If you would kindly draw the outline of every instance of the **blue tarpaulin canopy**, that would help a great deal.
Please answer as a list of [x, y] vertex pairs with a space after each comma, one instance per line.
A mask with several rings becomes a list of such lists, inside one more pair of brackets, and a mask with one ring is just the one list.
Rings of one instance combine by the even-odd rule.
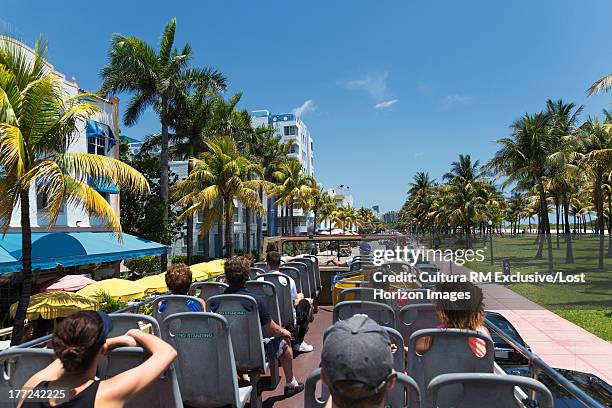
[[[33, 232], [32, 237], [32, 269], [51, 269], [61, 266], [65, 267], [92, 264], [167, 253], [169, 248], [165, 245], [123, 233], [122, 242], [118, 241], [116, 233], [108, 232]], [[0, 236], [0, 274], [10, 272], [19, 272], [22, 268], [21, 262], [22, 256], [21, 233], [10, 233]]]

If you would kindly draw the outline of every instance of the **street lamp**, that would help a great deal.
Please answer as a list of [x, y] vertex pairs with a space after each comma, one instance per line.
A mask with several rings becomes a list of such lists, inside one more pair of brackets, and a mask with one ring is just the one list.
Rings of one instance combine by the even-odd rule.
[[492, 228], [492, 224], [493, 224], [492, 220], [489, 220], [488, 223], [489, 227], [490, 243], [490, 262], [492, 266], [494, 264], [493, 253], [493, 242], [492, 237], [493, 239]]

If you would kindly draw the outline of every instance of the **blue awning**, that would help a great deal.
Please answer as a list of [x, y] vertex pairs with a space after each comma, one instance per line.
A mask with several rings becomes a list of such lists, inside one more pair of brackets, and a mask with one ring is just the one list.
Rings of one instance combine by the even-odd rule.
[[[167, 253], [169, 249], [168, 246], [127, 234], [122, 234], [123, 242], [118, 242], [116, 233], [108, 232], [33, 232], [32, 237], [32, 259], [33, 269], [51, 269], [61, 266], [65, 267], [100, 263]], [[21, 233], [10, 233], [0, 236], [0, 274], [10, 272], [19, 272], [22, 268], [21, 262], [22, 256]]]
[[87, 181], [89, 185], [99, 192], [104, 193], [116, 194], [121, 193], [119, 189], [113, 181], [109, 179], [93, 180], [91, 178]]
[[117, 141], [117, 140], [113, 133], [111, 128], [107, 125], [93, 120], [87, 120], [86, 125], [86, 133], [87, 137], [105, 137], [107, 140], [107, 153], [113, 148]]
[[21, 263], [7, 251], [4, 248], [0, 247], [0, 274], [15, 271], [16, 268], [19, 269], [21, 268]]

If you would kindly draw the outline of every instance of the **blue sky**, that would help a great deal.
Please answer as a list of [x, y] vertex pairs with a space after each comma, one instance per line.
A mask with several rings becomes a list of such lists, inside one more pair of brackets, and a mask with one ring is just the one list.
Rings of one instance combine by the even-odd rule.
[[[611, 72], [612, 2], [603, 0], [577, 2], [564, 0], [495, 2], [489, 1], [310, 1], [306, 2], [252, 1], [143, 2], [109, 1], [102, 2], [62, 1], [60, 7], [41, 7], [33, 2], [18, 2], [1, 12], [0, 30], [14, 35], [31, 44], [42, 33], [49, 41], [49, 60], [69, 78], [75, 75], [80, 86], [95, 91], [100, 86], [99, 70], [105, 63], [111, 35], [115, 32], [137, 35], [157, 45], [163, 25], [176, 15], [178, 22], [176, 44], [191, 43], [195, 52], [193, 64], [213, 66], [228, 76], [229, 92], [244, 91], [241, 107], [284, 113], [303, 106], [302, 119], [307, 123], [315, 142], [315, 170], [318, 181], [330, 187], [342, 184], [350, 186], [356, 205], [379, 205], [383, 211], [400, 208], [413, 173], [423, 170], [439, 179], [459, 153], [468, 153], [485, 162], [497, 150], [493, 141], [508, 134], [508, 124], [524, 113], [543, 109], [547, 97], [585, 104], [585, 113], [597, 115], [612, 101], [612, 94], [587, 98], [584, 90], [599, 77]], [[160, 129], [154, 113], [147, 113], [136, 126], [121, 129], [123, 134], [138, 138]]]

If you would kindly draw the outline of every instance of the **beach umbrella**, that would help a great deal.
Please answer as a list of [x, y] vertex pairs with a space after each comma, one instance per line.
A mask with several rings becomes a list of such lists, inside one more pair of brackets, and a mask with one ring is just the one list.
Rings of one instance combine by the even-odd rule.
[[164, 292], [168, 291], [165, 280], [166, 272], [154, 275], [147, 276], [137, 280], [135, 282], [142, 286], [146, 288], [146, 292]]
[[112, 278], [99, 281], [93, 284], [87, 286], [76, 293], [88, 296], [96, 297], [98, 292], [104, 292], [116, 300], [126, 301], [138, 299], [144, 297], [146, 288], [134, 281], [116, 278]]
[[[36, 294], [31, 296], [29, 302], [26, 314], [27, 319], [34, 320], [40, 317], [47, 319], [52, 319], [60, 317], [65, 317], [82, 310], [99, 310], [99, 303], [94, 299], [87, 296], [75, 293], [63, 291], [50, 291]], [[14, 317], [17, 309], [18, 302], [12, 304], [9, 311], [12, 318]]]
[[47, 282], [43, 283], [40, 289], [41, 292], [54, 291], [65, 291], [74, 292], [79, 290], [90, 284], [95, 283], [96, 281], [82, 275], [66, 275]]
[[217, 260], [195, 264], [190, 266], [192, 273], [192, 277], [193, 281], [207, 278], [224, 273], [224, 259]]

